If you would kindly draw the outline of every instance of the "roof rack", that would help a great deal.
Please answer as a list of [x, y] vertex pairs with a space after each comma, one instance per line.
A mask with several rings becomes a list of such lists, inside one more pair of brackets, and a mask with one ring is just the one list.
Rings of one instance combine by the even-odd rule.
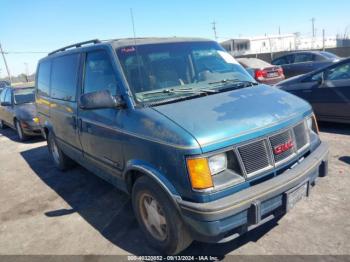
[[81, 47], [83, 45], [90, 44], [94, 44], [101, 43], [101, 41], [97, 39], [93, 39], [93, 40], [86, 41], [78, 43], [64, 47], [56, 50], [49, 53], [48, 55], [51, 55], [59, 52], [66, 51], [66, 50], [74, 47], [77, 48]]

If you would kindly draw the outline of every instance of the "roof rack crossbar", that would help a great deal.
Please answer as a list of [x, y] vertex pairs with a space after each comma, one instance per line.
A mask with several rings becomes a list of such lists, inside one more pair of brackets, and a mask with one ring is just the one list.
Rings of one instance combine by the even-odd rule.
[[48, 55], [51, 55], [59, 52], [66, 51], [66, 50], [74, 47], [77, 48], [81, 47], [83, 45], [90, 44], [94, 44], [101, 43], [101, 41], [97, 39], [94, 39], [92, 40], [81, 42], [67, 46], [56, 50], [49, 53]]

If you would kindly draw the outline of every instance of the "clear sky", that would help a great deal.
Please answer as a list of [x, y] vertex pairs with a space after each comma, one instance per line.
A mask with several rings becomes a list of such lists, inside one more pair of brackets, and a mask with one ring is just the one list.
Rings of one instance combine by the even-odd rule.
[[[217, 23], [218, 41], [231, 37], [246, 36], [254, 36], [268, 34], [277, 34], [279, 26], [282, 33], [300, 32], [304, 36], [311, 36], [311, 17], [315, 18], [316, 33], [319, 37], [324, 28], [327, 36], [334, 36], [338, 33], [343, 35], [346, 27], [350, 30], [350, 0], [215, 0], [106, 0], [0, 0], [0, 41], [5, 51], [12, 52], [47, 52], [77, 42], [95, 38], [104, 39], [127, 37], [133, 37], [130, 13], [130, 7], [134, 11], [136, 36], [192, 36], [214, 38], [211, 24], [214, 19]], [[10, 53], [6, 55], [11, 72], [13, 76], [26, 71], [25, 63], [28, 64], [29, 73], [34, 73], [38, 59], [46, 55], [45, 53], [34, 54], [24, 53]], [[0, 56], [0, 77], [5, 76], [5, 67]]]

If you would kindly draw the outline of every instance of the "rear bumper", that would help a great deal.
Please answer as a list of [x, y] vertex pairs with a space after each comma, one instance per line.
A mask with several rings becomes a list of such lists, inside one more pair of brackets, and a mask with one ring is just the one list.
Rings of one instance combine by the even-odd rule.
[[264, 84], [270, 85], [274, 85], [286, 79], [285, 78], [284, 76], [283, 76], [279, 76], [281, 77], [269, 78], [265, 78], [264, 80], [260, 80], [258, 81]]
[[38, 124], [31, 122], [21, 122], [22, 129], [25, 135], [34, 136], [38, 136], [42, 135], [41, 129], [39, 124]]
[[328, 145], [323, 142], [311, 154], [296, 166], [273, 178], [262, 183], [243, 190], [237, 193], [208, 203], [197, 203], [180, 200], [178, 202], [182, 215], [184, 221], [187, 225], [195, 239], [205, 242], [225, 242], [230, 240], [266, 221], [272, 215], [282, 214], [286, 212], [286, 192], [298, 187], [307, 183], [309, 192], [312, 184], [314, 185], [317, 177], [327, 175], [328, 167]]

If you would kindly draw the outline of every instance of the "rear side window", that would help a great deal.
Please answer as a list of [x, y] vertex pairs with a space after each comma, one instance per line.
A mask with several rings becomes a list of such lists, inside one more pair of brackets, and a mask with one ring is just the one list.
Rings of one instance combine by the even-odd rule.
[[84, 93], [88, 93], [105, 90], [109, 90], [113, 96], [117, 91], [117, 82], [110, 59], [106, 51], [102, 50], [100, 51], [96, 51], [87, 53], [85, 65], [84, 86]]
[[68, 55], [60, 57], [54, 59], [52, 64], [51, 87], [51, 97], [62, 100], [71, 101], [76, 101], [76, 90], [78, 73], [79, 59], [79, 54], [71, 54], [73, 55]]
[[281, 65], [288, 64], [288, 62], [286, 56], [283, 57], [282, 57], [275, 59], [272, 63], [272, 64], [277, 65]]
[[38, 77], [37, 82], [38, 80], [37, 87], [37, 91], [39, 95], [48, 96], [49, 96], [50, 81], [51, 61], [45, 61], [41, 63], [40, 63], [38, 71]]
[[304, 54], [296, 54], [295, 57], [294, 63], [310, 62], [314, 60], [314, 55], [312, 54], [306, 53], [302, 53]]

